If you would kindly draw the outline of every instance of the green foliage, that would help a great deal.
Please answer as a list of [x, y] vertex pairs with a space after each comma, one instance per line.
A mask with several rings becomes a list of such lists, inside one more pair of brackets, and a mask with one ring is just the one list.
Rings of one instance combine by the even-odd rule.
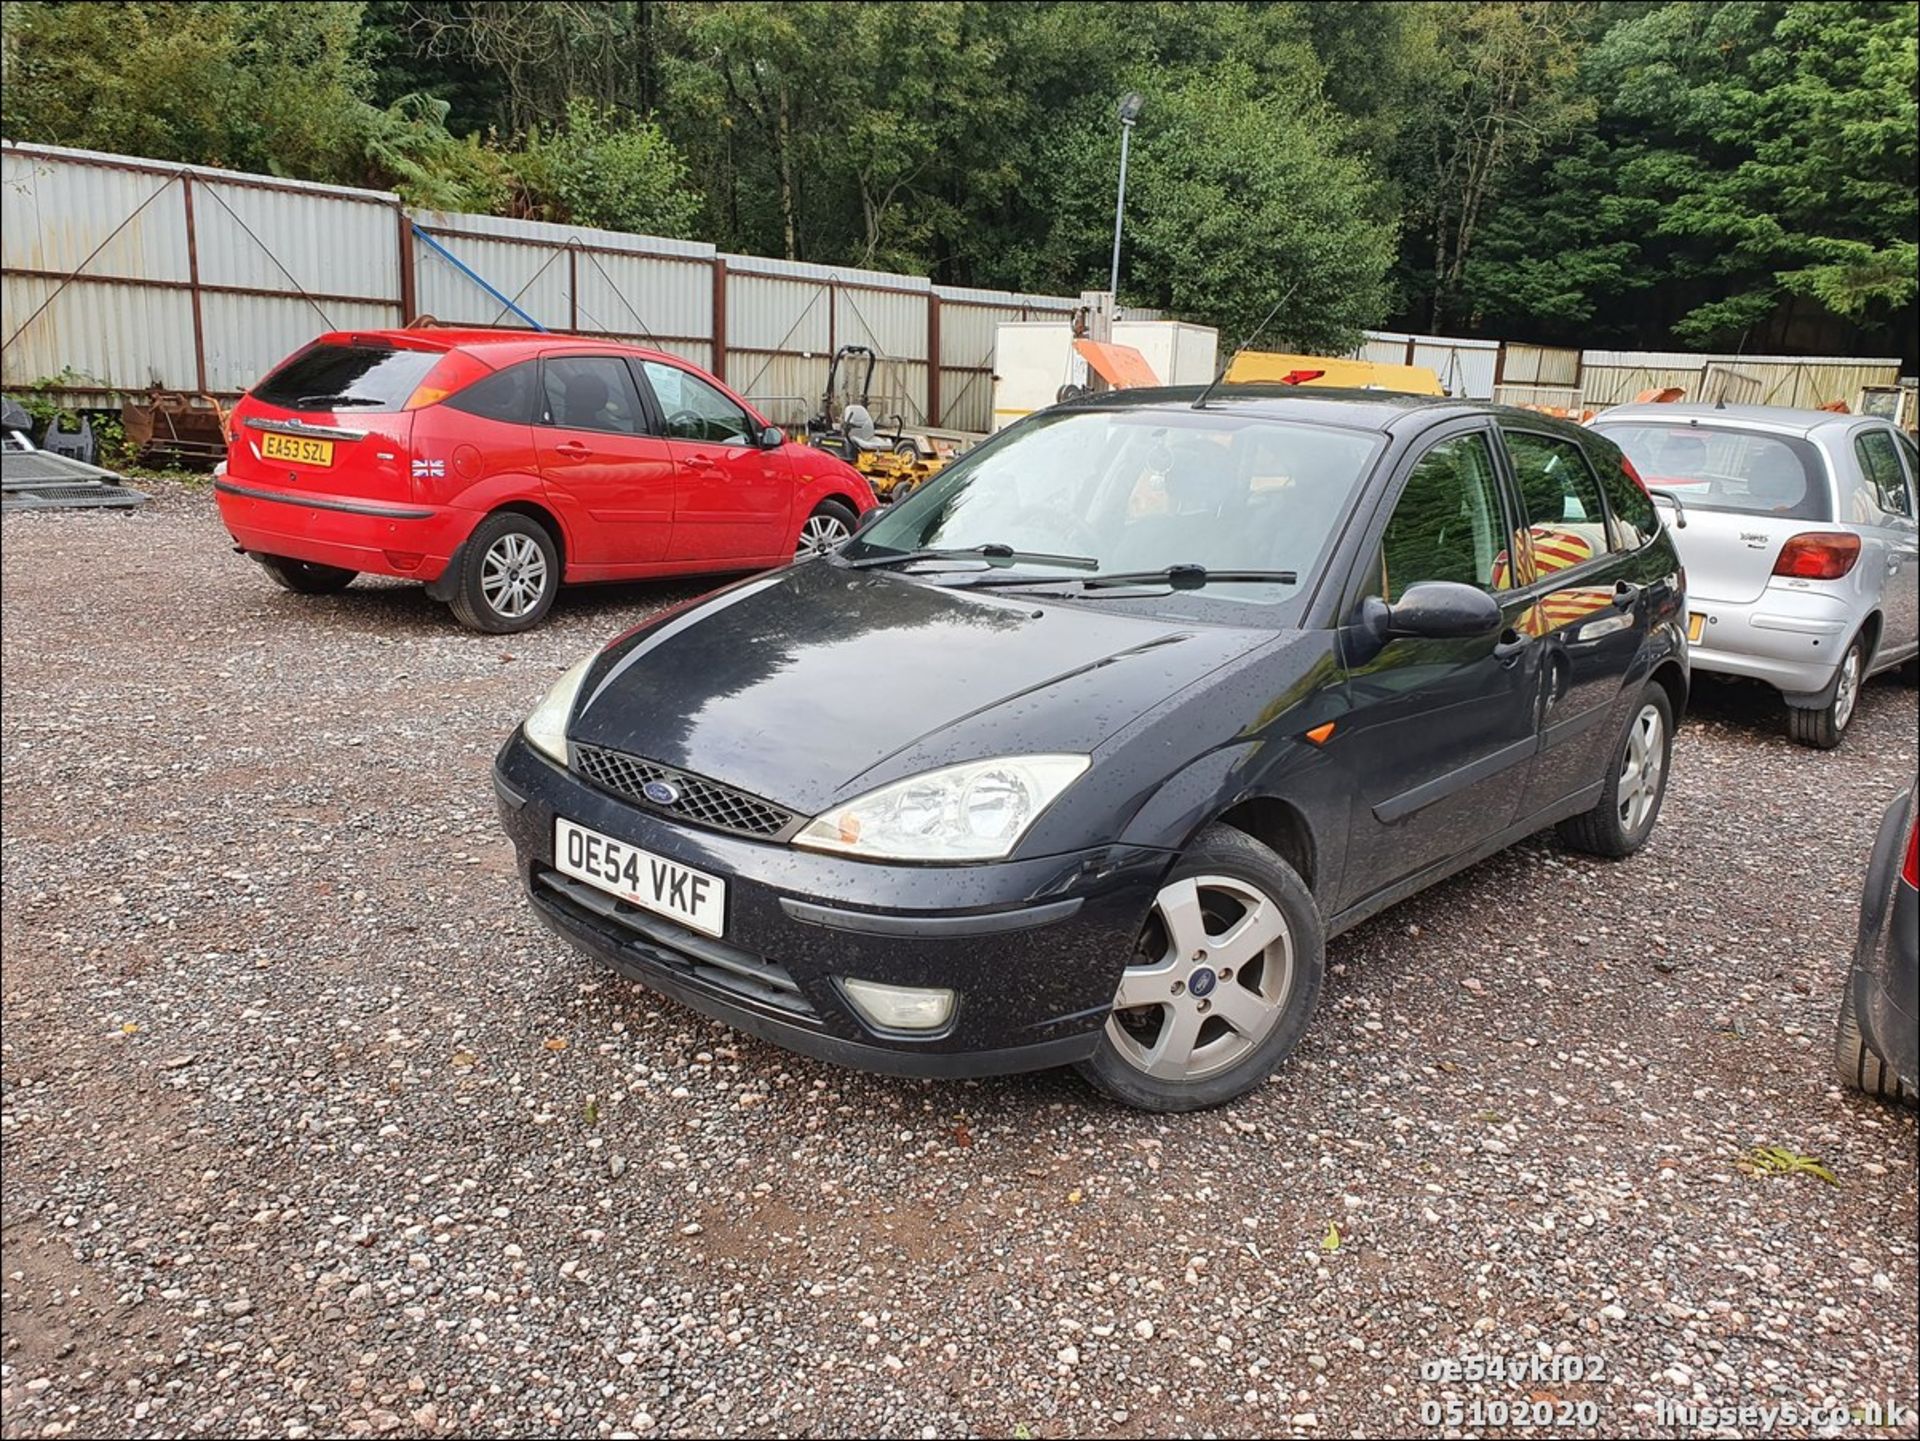
[[1221, 325], [1233, 339], [1282, 300], [1269, 342], [1331, 348], [1379, 321], [1575, 344], [1916, 348], [1916, 45], [1920, 0], [1309, 0], [1302, 4], [931, 0], [865, 5], [759, 0], [410, 0], [59, 4], [6, 0], [0, 128], [9, 137], [395, 189], [412, 203], [703, 238], [731, 250], [930, 274], [945, 282], [1063, 293], [1106, 284], [1123, 91], [1141, 91], [1121, 283], [1123, 299]]
[[361, 178], [367, 183], [394, 190], [409, 203], [431, 209], [498, 213], [507, 203], [516, 185], [509, 158], [473, 138], [457, 139], [446, 130], [449, 102], [417, 93], [402, 96], [383, 109], [360, 105], [357, 140], [362, 157]]
[[689, 187], [685, 161], [655, 123], [624, 119], [617, 111], [592, 101], [576, 99], [568, 103], [565, 127], [549, 135], [534, 134], [516, 161], [521, 179], [543, 218], [611, 229], [681, 238], [691, 235], [700, 200]]
[[1845, 344], [1841, 316], [1869, 326], [1903, 325], [1878, 343], [1911, 346], [1916, 252], [1916, 4], [1915, 3], [1679, 3], [1626, 7], [1584, 55], [1580, 85], [1600, 103], [1596, 126], [1567, 143], [1495, 216], [1466, 283], [1489, 328], [1604, 341], [1655, 342], [1667, 335], [1700, 347], [1736, 347], [1803, 320]]
[[1164, 98], [1161, 117], [1140, 143], [1132, 292], [1181, 315], [1203, 316], [1224, 330], [1223, 342], [1246, 342], [1270, 311], [1274, 317], [1262, 344], [1337, 353], [1357, 343], [1360, 330], [1386, 313], [1384, 279], [1394, 251], [1394, 228], [1373, 219], [1373, 182], [1365, 164], [1338, 151], [1343, 127], [1325, 107], [1258, 95], [1250, 72], [1228, 65]]

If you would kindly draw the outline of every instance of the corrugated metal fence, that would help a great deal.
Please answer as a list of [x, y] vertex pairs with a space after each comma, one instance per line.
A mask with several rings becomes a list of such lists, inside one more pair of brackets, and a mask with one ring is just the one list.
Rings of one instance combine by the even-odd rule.
[[864, 344], [879, 356], [873, 408], [915, 423], [980, 433], [989, 429], [994, 332], [997, 322], [1071, 313], [1079, 299], [942, 287], [918, 277], [724, 254], [705, 244], [515, 219], [411, 210], [396, 195], [50, 147], [8, 144], [0, 154], [0, 230], [4, 235], [4, 283], [0, 285], [1, 383], [14, 388], [45, 384], [75, 405], [99, 405], [154, 386], [234, 397], [319, 330], [401, 326], [426, 316], [448, 323], [539, 326], [558, 332], [605, 334], [671, 350], [718, 374], [784, 424], [813, 413], [836, 347]]
[[[937, 286], [920, 277], [724, 254], [699, 243], [488, 216], [412, 211], [395, 195], [56, 148], [8, 144], [0, 154], [0, 232], [4, 232], [0, 382], [15, 389], [44, 383], [75, 405], [102, 405], [154, 386], [234, 397], [319, 330], [400, 326], [425, 316], [456, 324], [527, 324], [651, 343], [711, 369], [785, 425], [813, 413], [836, 347], [863, 344], [880, 356], [872, 400], [881, 416], [969, 432], [990, 429], [995, 334], [999, 323], [1069, 315], [1081, 302], [1067, 298]], [[1649, 387], [1679, 386], [1693, 399], [1809, 406], [1852, 400], [1862, 384], [1893, 384], [1898, 361], [1589, 351], [1389, 332], [1368, 332], [1356, 358], [1432, 367], [1453, 394], [1580, 409], [1616, 404]]]

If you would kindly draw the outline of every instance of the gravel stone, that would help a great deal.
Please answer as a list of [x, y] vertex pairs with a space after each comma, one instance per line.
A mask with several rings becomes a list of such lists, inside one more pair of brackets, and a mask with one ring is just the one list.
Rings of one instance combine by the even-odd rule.
[[[671, 583], [568, 592], [540, 631], [502, 639], [464, 633], [416, 587], [363, 579], [337, 598], [290, 596], [230, 550], [206, 487], [159, 482], [139, 513], [7, 516], [4, 523], [0, 1113], [0, 1424], [6, 1435], [1203, 1435], [1419, 1433], [1422, 1402], [1594, 1400], [1600, 1434], [1654, 1434], [1658, 1402], [1847, 1404], [1916, 1396], [1916, 1120], [1838, 1088], [1828, 1050], [1868, 846], [1883, 805], [1915, 772], [1916, 695], [1893, 677], [1866, 686], [1853, 736], [1831, 755], [1789, 745], [1776, 701], [1753, 689], [1707, 684], [1677, 743], [1670, 800], [1651, 847], [1623, 864], [1593, 862], [1533, 838], [1337, 940], [1319, 1017], [1275, 1080], [1224, 1112], [1158, 1119], [1105, 1105], [1068, 1073], [942, 1084], [863, 1076], [790, 1055], [657, 998], [569, 950], [529, 914], [493, 811], [490, 757], [551, 681], [590, 647], [700, 587]], [[1476, 1356], [1604, 1359], [1602, 1377], [1569, 1383], [1426, 1380], [1422, 1363]], [[1735, 1162], [1762, 1141], [1823, 1159], [1841, 1182], [1751, 1176]]]

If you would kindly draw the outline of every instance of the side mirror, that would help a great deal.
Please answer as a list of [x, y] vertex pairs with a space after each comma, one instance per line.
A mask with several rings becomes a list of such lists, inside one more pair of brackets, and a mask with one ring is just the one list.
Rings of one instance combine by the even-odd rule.
[[1503, 612], [1488, 592], [1463, 583], [1434, 581], [1414, 584], [1389, 611], [1388, 636], [1392, 638], [1461, 639], [1487, 635], [1501, 628]]
[[777, 448], [786, 443], [786, 434], [779, 426], [767, 425], [759, 432], [758, 441], [760, 448], [767, 449]]
[[1393, 639], [1465, 639], [1491, 634], [1500, 628], [1504, 617], [1498, 604], [1487, 592], [1461, 582], [1421, 582], [1411, 586], [1396, 605], [1373, 595], [1365, 599], [1344, 632], [1349, 664], [1361, 665], [1373, 660]]
[[857, 535], [869, 528], [880, 518], [888, 512], [888, 508], [880, 505], [875, 505], [858, 517], [852, 533]]

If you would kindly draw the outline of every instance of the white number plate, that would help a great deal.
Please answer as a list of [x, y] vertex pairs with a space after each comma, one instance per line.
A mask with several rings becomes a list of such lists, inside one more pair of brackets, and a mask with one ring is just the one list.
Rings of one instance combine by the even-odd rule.
[[724, 933], [726, 882], [561, 818], [556, 818], [555, 863], [559, 870], [642, 908], [664, 916], [710, 936], [719, 937]]

